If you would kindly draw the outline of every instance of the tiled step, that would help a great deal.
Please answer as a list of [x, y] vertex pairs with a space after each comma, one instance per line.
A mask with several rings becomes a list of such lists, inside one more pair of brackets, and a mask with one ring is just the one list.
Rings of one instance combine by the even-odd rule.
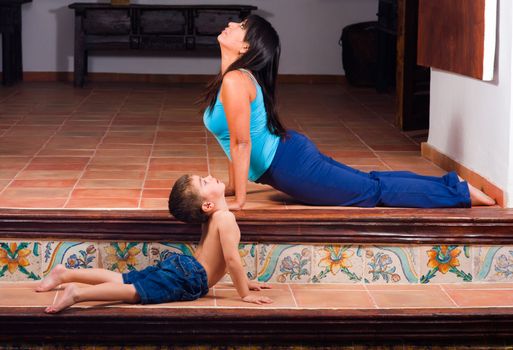
[[[512, 244], [513, 220], [512, 210], [502, 209], [434, 210], [399, 209], [395, 210], [375, 209], [320, 210], [310, 209], [285, 214], [280, 211], [242, 211], [237, 214], [242, 233], [241, 256], [249, 278], [271, 283], [308, 283], [377, 284], [482, 283], [513, 282]], [[94, 212], [88, 211], [62, 212], [22, 210], [0, 212], [0, 255], [11, 258], [11, 264], [0, 265], [0, 282], [27, 281], [40, 279], [59, 263], [72, 268], [102, 267], [124, 272], [128, 269], [141, 269], [165, 258], [172, 252], [192, 254], [200, 232], [199, 226], [176, 222], [163, 212]]]
[[272, 304], [260, 307], [242, 303], [231, 286], [222, 283], [212, 289], [207, 297], [190, 303], [178, 303], [150, 306], [88, 303], [74, 307], [58, 315], [44, 315], [44, 307], [52, 303], [58, 291], [37, 294], [33, 290], [34, 283], [59, 262], [73, 267], [111, 267], [105, 258], [113, 244], [126, 249], [130, 243], [138, 247], [135, 268], [141, 268], [173, 251], [190, 253], [199, 237], [199, 227], [176, 222], [166, 212], [30, 211], [5, 210], [0, 213], [0, 254], [9, 254], [12, 264], [0, 267], [0, 340], [83, 342], [158, 342], [207, 343], [212, 342], [301, 343], [357, 341], [392, 341], [396, 339], [416, 341], [454, 341], [503, 340], [513, 336], [513, 285], [510, 269], [513, 222], [513, 211], [505, 209], [430, 210], [394, 209], [313, 209], [288, 211], [247, 210], [237, 213], [244, 243], [240, 250], [249, 277], [273, 283], [273, 289], [264, 292], [276, 301]]
[[0, 340], [14, 341], [22, 339], [26, 342], [47, 340], [69, 342], [115, 341], [120, 342], [172, 342], [209, 343], [222, 341], [226, 344], [246, 341], [279, 343], [295, 343], [322, 342], [326, 344], [344, 341], [381, 341], [390, 340], [442, 342], [447, 341], [460, 342], [507, 339], [513, 335], [513, 283], [492, 286], [444, 285], [416, 286], [358, 286], [322, 285], [310, 286], [290, 284], [275, 284], [271, 290], [260, 292], [274, 299], [274, 304], [258, 306], [241, 302], [232, 286], [221, 284], [215, 286], [206, 297], [193, 302], [180, 302], [148, 306], [91, 302], [79, 304], [57, 315], [48, 315], [43, 312], [45, 306], [52, 302], [59, 290], [43, 293], [33, 292], [33, 283], [2, 284], [0, 286]]

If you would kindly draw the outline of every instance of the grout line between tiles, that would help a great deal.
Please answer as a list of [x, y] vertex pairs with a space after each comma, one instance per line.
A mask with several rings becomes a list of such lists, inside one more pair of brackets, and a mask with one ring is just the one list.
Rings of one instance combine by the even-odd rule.
[[[71, 200], [72, 196], [80, 181], [83, 177], [87, 169], [98, 151], [99, 146], [101, 145], [108, 134], [115, 119], [119, 115], [121, 108], [128, 98], [128, 93], [123, 102], [119, 105], [117, 110], [112, 117], [105, 131], [103, 136], [97, 144], [95, 149], [93, 153], [89, 158], [89, 160], [84, 167], [79, 176], [77, 180], [71, 190], [66, 201], [63, 206], [64, 209], [68, 205]], [[80, 104], [78, 108], [93, 94], [94, 89], [91, 89], [91, 92], [85, 100]]]
[[149, 156], [146, 165], [145, 173], [143, 179], [140, 192], [139, 199], [137, 207], [139, 209], [141, 208], [144, 192], [146, 181], [147, 180], [152, 158], [157, 140], [158, 132], [159, 134], [160, 125], [164, 108], [165, 95], [163, 95], [160, 106], [159, 115], [158, 119], [157, 120], [153, 140], [151, 147]]
[[292, 298], [294, 302], [294, 304], [296, 308], [299, 307], [293, 291], [290, 284], [291, 283], [287, 283], [289, 291], [290, 291]]
[[365, 291], [366, 289], [367, 294], [370, 298], [373, 304], [376, 309], [381, 309], [381, 307], [379, 307], [374, 297], [369, 289], [368, 289], [366, 284], [363, 284]]
[[[90, 93], [88, 96], [84, 98], [82, 102], [78, 104], [72, 112], [66, 117], [52, 135], [51, 134], [48, 138], [39, 149], [31, 158], [23, 168], [16, 173], [16, 174], [6, 186], [1, 190], [0, 191], [0, 195], [2, 195], [5, 191], [16, 179], [24, 170], [28, 168], [31, 163], [42, 151], [49, 143], [58, 133], [63, 127], [66, 123], [67, 121], [71, 119], [73, 112], [77, 110], [87, 99], [90, 95]], [[70, 192], [70, 196], [71, 194], [73, 192]]]
[[439, 287], [442, 291], [453, 304], [457, 307], [459, 307], [458, 303], [453, 299], [445, 289], [443, 286], [444, 285], [439, 285]]

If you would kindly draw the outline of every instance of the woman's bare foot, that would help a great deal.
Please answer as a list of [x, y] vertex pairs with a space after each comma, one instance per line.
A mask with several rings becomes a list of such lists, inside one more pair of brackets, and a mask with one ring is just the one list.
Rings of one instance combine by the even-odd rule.
[[77, 288], [74, 284], [70, 284], [61, 292], [59, 292], [56, 299], [52, 305], [47, 307], [45, 310], [46, 313], [51, 313], [51, 314], [60, 312], [64, 309], [69, 307], [77, 302], [76, 299], [76, 292]]
[[496, 203], [494, 199], [490, 197], [480, 190], [468, 183], [472, 206], [488, 206], [495, 205]]
[[59, 264], [54, 267], [51, 271], [39, 284], [36, 288], [37, 293], [38, 292], [43, 292], [48, 291], [53, 289], [62, 283], [62, 279], [61, 278], [62, 274], [66, 271], [66, 269], [63, 265]]
[[[473, 206], [488, 206], [495, 205], [496, 201], [492, 198], [487, 195], [483, 192], [472, 185], [468, 182], [467, 183], [470, 194], [472, 207]], [[459, 180], [461, 181], [465, 181], [462, 177], [458, 175]]]

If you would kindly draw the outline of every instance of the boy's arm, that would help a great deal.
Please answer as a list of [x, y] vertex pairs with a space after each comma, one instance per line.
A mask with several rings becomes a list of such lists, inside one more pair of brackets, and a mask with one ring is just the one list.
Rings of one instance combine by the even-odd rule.
[[243, 298], [249, 294], [248, 282], [240, 258], [238, 248], [240, 240], [240, 231], [234, 216], [231, 212], [225, 211], [227, 212], [217, 213], [219, 221], [218, 225], [219, 231], [219, 235], [223, 252], [224, 259], [231, 278], [236, 289], [241, 298]]
[[232, 281], [239, 295], [243, 301], [258, 304], [271, 303], [272, 300], [264, 296], [259, 296], [250, 294], [249, 285], [248, 280], [241, 262], [238, 248], [240, 240], [240, 230], [237, 224], [233, 213], [227, 211], [227, 212], [218, 213], [220, 221], [218, 225], [219, 231], [219, 235], [223, 252], [224, 259]]

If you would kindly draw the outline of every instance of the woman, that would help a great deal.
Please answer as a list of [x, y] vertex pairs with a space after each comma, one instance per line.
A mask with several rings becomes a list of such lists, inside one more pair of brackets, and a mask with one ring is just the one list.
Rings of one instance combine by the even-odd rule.
[[229, 204], [231, 210], [241, 209], [245, 205], [247, 180], [270, 185], [279, 190], [306, 204], [372, 207], [376, 206], [433, 208], [440, 207], [469, 207], [473, 205], [491, 205], [495, 203], [490, 197], [460, 180], [454, 171], [442, 177], [421, 176], [410, 172], [362, 172], [335, 161], [319, 152], [315, 145], [306, 137], [292, 130], [286, 130], [280, 121], [275, 106], [275, 89], [280, 53], [279, 36], [269, 22], [257, 15], [251, 15], [241, 23], [229, 23], [218, 37], [221, 50], [221, 71], [207, 87], [203, 101], [208, 105], [204, 112], [204, 122], [209, 131], [214, 135], [229, 158], [229, 183], [226, 189], [226, 195], [235, 195], [235, 201]]

